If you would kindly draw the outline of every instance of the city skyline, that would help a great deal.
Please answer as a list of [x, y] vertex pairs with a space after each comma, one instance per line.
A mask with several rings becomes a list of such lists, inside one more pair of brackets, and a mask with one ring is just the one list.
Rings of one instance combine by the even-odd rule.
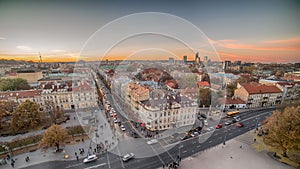
[[[190, 22], [202, 30], [204, 34], [208, 37], [210, 42], [216, 49], [222, 61], [227, 60], [235, 61], [239, 60], [247, 62], [280, 62], [284, 63], [293, 62], [299, 62], [300, 46], [300, 36], [298, 28], [300, 25], [298, 19], [300, 15], [299, 11], [300, 3], [297, 1], [261, 1], [241, 2], [237, 1], [217, 2], [191, 1], [187, 4], [180, 1], [164, 2], [154, 1], [143, 3], [136, 1], [110, 3], [103, 1], [89, 1], [90, 3], [78, 1], [74, 1], [70, 4], [65, 1], [57, 2], [35, 1], [28, 1], [24, 2], [16, 1], [0, 1], [0, 26], [1, 30], [0, 37], [0, 58], [4, 59], [27, 60], [38, 61], [40, 51], [44, 62], [75, 61], [79, 58], [80, 51], [90, 36], [96, 31], [108, 23], [118, 18], [135, 13], [146, 12], [155, 12], [166, 13], [180, 17]], [[126, 45], [121, 49], [107, 57], [110, 61], [111, 59], [121, 60], [132, 53]], [[194, 59], [194, 53], [184, 53], [176, 47], [175, 56], [182, 60], [183, 55], [187, 55], [189, 60]], [[100, 56], [86, 58], [87, 61], [96, 60], [101, 60]], [[166, 58], [174, 56], [163, 54]], [[204, 57], [203, 53], [200, 51], [200, 57]], [[199, 49], [195, 49], [196, 52], [202, 48], [199, 44]], [[166, 46], [171, 45], [166, 42]], [[160, 59], [160, 55], [155, 57]]]

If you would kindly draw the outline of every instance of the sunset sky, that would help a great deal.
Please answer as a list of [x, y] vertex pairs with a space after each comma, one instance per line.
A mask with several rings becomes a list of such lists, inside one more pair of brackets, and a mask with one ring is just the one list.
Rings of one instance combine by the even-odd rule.
[[[166, 1], [124, 1], [122, 0], [113, 2], [107, 1], [36, 1], [29, 0], [23, 1], [6, 0], [0, 0], [0, 58], [4, 59], [29, 60], [37, 61], [40, 51], [44, 61], [77, 61], [81, 50], [91, 35], [100, 28], [112, 21], [118, 18], [135, 13], [146, 12], [156, 12], [172, 14], [187, 20], [199, 28], [207, 36], [210, 43], [216, 48], [221, 60], [236, 60], [256, 62], [300, 62], [300, 0], [259, 0], [243, 1], [237, 0], [219, 1], [215, 0], [209, 1], [178, 1], [174, 0]], [[135, 44], [129, 42], [114, 50], [108, 58], [123, 59], [123, 57], [131, 53], [137, 53], [139, 49], [130, 47]], [[193, 57], [192, 53], [186, 53], [180, 50], [180, 47], [175, 45], [171, 47], [176, 50], [168, 51], [154, 49], [153, 55], [165, 55], [170, 57], [174, 54], [181, 58], [185, 53], [191, 60]], [[150, 42], [157, 44], [161, 41], [161, 46], [173, 45], [165, 39], [155, 37], [156, 39]], [[150, 43], [143, 39], [139, 41], [140, 47], [144, 45], [150, 48]], [[92, 57], [87, 56], [85, 60], [98, 60], [102, 56]], [[103, 39], [108, 39], [115, 34], [114, 33], [108, 34]], [[117, 31], [121, 31], [128, 28], [120, 27]], [[147, 51], [142, 53], [152, 53]]]

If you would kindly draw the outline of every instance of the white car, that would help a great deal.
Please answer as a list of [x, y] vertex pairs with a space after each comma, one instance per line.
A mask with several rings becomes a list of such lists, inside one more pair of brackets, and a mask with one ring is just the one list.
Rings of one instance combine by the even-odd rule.
[[159, 142], [158, 141], [157, 139], [153, 139], [146, 142], [148, 143], [146, 144], [151, 145]]
[[124, 155], [122, 160], [125, 162], [129, 160], [135, 156], [135, 154], [134, 153], [131, 153]]
[[115, 118], [113, 119], [114, 123], [117, 123], [118, 122], [117, 118]]
[[214, 127], [211, 127], [207, 128], [207, 131], [213, 131], [214, 129]]
[[89, 156], [83, 160], [83, 163], [88, 163], [96, 160], [99, 158], [95, 155], [91, 155]]
[[126, 129], [124, 125], [121, 125], [120, 127], [122, 131], [125, 131]]
[[204, 125], [207, 126], [208, 125], [208, 121], [206, 120], [204, 120]]

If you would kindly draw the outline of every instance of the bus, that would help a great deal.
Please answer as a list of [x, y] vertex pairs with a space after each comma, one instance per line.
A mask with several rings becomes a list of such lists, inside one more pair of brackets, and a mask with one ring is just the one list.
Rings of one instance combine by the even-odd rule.
[[227, 116], [230, 117], [231, 117], [240, 113], [237, 109], [236, 111], [233, 111], [227, 112]]

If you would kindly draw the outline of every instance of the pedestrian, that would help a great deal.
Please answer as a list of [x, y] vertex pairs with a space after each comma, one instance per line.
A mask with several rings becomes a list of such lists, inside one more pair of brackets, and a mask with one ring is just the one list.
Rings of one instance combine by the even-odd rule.
[[231, 156], [230, 158], [232, 159], [234, 157]]
[[82, 143], [84, 143], [84, 139], [82, 137]]
[[14, 169], [14, 162], [12, 160], [11, 165]]
[[76, 154], [76, 158], [78, 162], [79, 160], [79, 158]]
[[256, 142], [256, 138], [254, 138], [254, 142]]
[[163, 169], [164, 169], [165, 165], [164, 167], [164, 164], [162, 165]]
[[75, 156], [77, 156], [77, 152], [75, 152]]
[[240, 145], [241, 150], [242, 149], [242, 145]]

